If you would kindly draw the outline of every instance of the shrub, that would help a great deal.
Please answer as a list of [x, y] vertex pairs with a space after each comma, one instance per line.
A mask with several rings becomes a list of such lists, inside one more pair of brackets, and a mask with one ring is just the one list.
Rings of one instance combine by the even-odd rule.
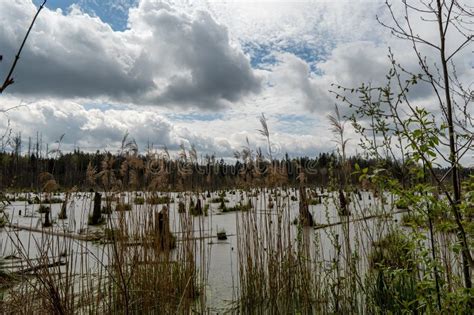
[[401, 218], [401, 224], [404, 226], [417, 227], [421, 227], [426, 225], [425, 219], [424, 219], [422, 215], [417, 214], [413, 212], [408, 212], [410, 213], [405, 213]]
[[395, 204], [396, 208], [402, 210], [408, 209], [409, 204], [408, 203], [406, 200], [400, 199], [395, 202]]

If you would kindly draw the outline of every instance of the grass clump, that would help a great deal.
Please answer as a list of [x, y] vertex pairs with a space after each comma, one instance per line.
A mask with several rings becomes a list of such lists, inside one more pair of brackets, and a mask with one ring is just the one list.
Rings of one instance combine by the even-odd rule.
[[308, 201], [308, 205], [318, 205], [322, 203], [322, 202], [320, 198], [316, 198], [312, 199], [309, 199]]
[[173, 202], [173, 199], [168, 196], [164, 196], [152, 195], [153, 196], [149, 196], [146, 200], [147, 203], [152, 205], [161, 204], [168, 204]]
[[253, 206], [252, 205], [250, 198], [247, 202], [247, 203], [244, 204], [241, 202], [232, 207], [228, 207], [224, 205], [225, 206], [222, 210], [222, 212], [228, 212], [243, 211], [247, 211], [251, 210]]
[[211, 203], [220, 203], [225, 202], [223, 203], [228, 203], [229, 201], [228, 199], [221, 197], [215, 197], [211, 199], [210, 202]]
[[396, 314], [403, 312], [417, 313], [423, 309], [423, 305], [419, 304], [419, 298], [417, 288], [418, 281], [417, 277], [415, 256], [412, 250], [413, 246], [412, 242], [399, 231], [395, 231], [388, 234], [383, 238], [373, 244], [372, 252], [369, 257], [369, 264], [370, 268], [368, 276], [366, 280], [367, 284], [369, 304], [369, 309], [376, 313], [385, 312]]
[[145, 198], [140, 196], [136, 196], [138, 197], [135, 197], [134, 202], [136, 205], [144, 205], [145, 203]]
[[390, 233], [383, 238], [373, 243], [373, 250], [369, 258], [369, 266], [373, 269], [393, 268], [398, 269], [414, 269], [413, 255], [411, 252], [411, 245], [408, 239], [399, 231], [395, 231]]

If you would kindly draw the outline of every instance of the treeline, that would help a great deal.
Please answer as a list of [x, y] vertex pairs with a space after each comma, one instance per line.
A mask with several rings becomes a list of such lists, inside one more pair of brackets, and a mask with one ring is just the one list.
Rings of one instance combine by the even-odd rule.
[[[338, 157], [333, 153], [323, 153], [314, 158], [304, 157], [290, 159], [287, 155], [285, 159], [269, 161], [264, 159], [247, 161], [238, 160], [234, 163], [225, 162], [224, 159], [217, 159], [209, 156], [199, 161], [188, 158], [181, 158], [173, 159], [147, 154], [114, 154], [101, 152], [89, 153], [77, 150], [71, 153], [61, 154], [55, 158], [38, 157], [34, 154], [22, 155], [4, 152], [0, 154], [0, 165], [1, 169], [0, 180], [3, 190], [16, 190], [20, 189], [41, 190], [40, 174], [47, 172], [53, 175], [59, 187], [64, 188], [70, 188], [75, 186], [81, 189], [85, 189], [91, 186], [88, 176], [88, 171], [94, 170], [98, 177], [104, 169], [114, 173], [114, 179], [125, 186], [134, 186], [138, 189], [145, 189], [161, 176], [161, 189], [193, 189], [197, 188], [214, 189], [247, 185], [251, 186], [266, 185], [270, 179], [281, 184], [293, 185], [297, 183], [299, 174], [304, 171], [307, 183], [317, 185], [326, 185], [329, 181], [331, 172], [338, 170]], [[355, 157], [350, 160], [352, 164], [358, 163], [362, 167], [366, 167], [373, 163], [359, 157]]]
[[[146, 189], [152, 185], [157, 189], [165, 190], [208, 189], [214, 190], [223, 188], [234, 187], [278, 185], [295, 185], [300, 182], [302, 173], [308, 186], [327, 186], [333, 178], [337, 178], [341, 169], [340, 160], [335, 153], [322, 153], [313, 158], [308, 157], [275, 159], [271, 162], [267, 159], [261, 158], [237, 160], [233, 163], [207, 156], [201, 160], [184, 157], [173, 159], [160, 155], [131, 153], [115, 154], [101, 152], [89, 153], [77, 150], [71, 153], [59, 154], [55, 157], [38, 157], [34, 154], [26, 155], [4, 152], [0, 154], [0, 183], [3, 190], [21, 190], [42, 191], [41, 174], [48, 173], [53, 176], [59, 189], [68, 189], [74, 187], [81, 189], [88, 189], [103, 185], [105, 173], [108, 178], [107, 182], [108, 186], [119, 185], [121, 189]], [[352, 170], [356, 164], [361, 168], [385, 167], [394, 178], [406, 180], [406, 176], [397, 162], [387, 161], [381, 166], [379, 162], [359, 156], [347, 158]], [[463, 177], [470, 173], [470, 169], [465, 169]], [[353, 175], [352, 181], [356, 182], [358, 177]]]

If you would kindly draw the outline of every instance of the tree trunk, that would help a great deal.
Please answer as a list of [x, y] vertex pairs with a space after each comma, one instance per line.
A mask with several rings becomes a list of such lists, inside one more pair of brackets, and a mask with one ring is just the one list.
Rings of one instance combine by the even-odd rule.
[[460, 212], [461, 196], [461, 190], [459, 176], [458, 172], [457, 155], [455, 134], [453, 120], [452, 102], [451, 100], [448, 67], [448, 62], [445, 53], [445, 34], [443, 28], [443, 17], [442, 4], [440, 0], [437, 0], [438, 16], [438, 23], [440, 35], [440, 54], [444, 83], [445, 98], [447, 111], [448, 129], [449, 135], [450, 161], [452, 172], [452, 182], [454, 197], [452, 205], [452, 209], [458, 228], [458, 236], [461, 242], [462, 248], [462, 260], [464, 279], [466, 288], [472, 288], [472, 282], [470, 272], [470, 264], [472, 260], [465, 231], [462, 224], [462, 217]]

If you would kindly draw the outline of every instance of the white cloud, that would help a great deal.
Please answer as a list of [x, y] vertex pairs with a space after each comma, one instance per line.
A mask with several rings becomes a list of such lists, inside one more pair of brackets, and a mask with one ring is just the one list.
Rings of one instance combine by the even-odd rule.
[[[35, 137], [37, 131], [41, 133], [45, 143], [52, 143], [65, 133], [64, 146], [70, 151], [74, 145], [88, 151], [93, 151], [100, 149], [115, 151], [120, 147], [120, 142], [127, 131], [134, 137], [143, 149], [148, 142], [160, 147], [166, 146], [174, 148], [188, 141], [175, 126], [165, 117], [151, 110], [110, 109], [100, 110], [95, 108], [87, 109], [80, 104], [69, 101], [58, 101], [53, 99], [32, 103], [8, 113], [13, 130], [22, 132], [24, 139], [28, 137]], [[2, 121], [1, 129], [6, 128], [6, 122]]]
[[[127, 131], [137, 142], [141, 151], [146, 150], [147, 145], [152, 145], [156, 149], [161, 149], [166, 145], [172, 152], [178, 150], [180, 145], [184, 144], [188, 149], [193, 143], [200, 154], [215, 154], [219, 157], [232, 157], [235, 150], [240, 150], [248, 137], [253, 148], [261, 147], [266, 149], [266, 143], [256, 131], [260, 126], [258, 120], [258, 110], [249, 108], [247, 114], [235, 115], [230, 112], [228, 117], [213, 120], [211, 128], [208, 121], [186, 119], [171, 121], [168, 114], [152, 107], [141, 110], [112, 108], [100, 109], [87, 107], [75, 102], [50, 99], [28, 104], [8, 113], [8, 117], [15, 133], [21, 132], [23, 139], [23, 150], [25, 152], [29, 136], [35, 142], [37, 131], [41, 134], [44, 145], [49, 144], [50, 148], [64, 134], [62, 148], [67, 151], [77, 148], [87, 151], [105, 150], [115, 152], [120, 148], [120, 142]], [[323, 136], [303, 135], [291, 132], [278, 130], [278, 117], [269, 113], [269, 121], [272, 139], [274, 145], [274, 156], [282, 156], [287, 152], [293, 155], [313, 155], [317, 152], [328, 150], [332, 148], [332, 144], [328, 144], [331, 136]], [[16, 105], [17, 99], [8, 97], [3, 100], [6, 107]], [[3, 119], [0, 123], [0, 129], [4, 130], [7, 126], [7, 121]]]
[[[47, 141], [54, 142], [61, 134], [66, 133], [65, 141], [71, 146], [75, 143], [85, 149], [107, 148], [115, 151], [127, 129], [143, 149], [148, 142], [175, 148], [182, 142], [186, 145], [195, 144], [202, 153], [215, 153], [219, 156], [230, 157], [233, 151], [240, 148], [248, 136], [253, 146], [266, 146], [255, 130], [259, 128], [258, 117], [263, 111], [269, 119], [272, 138], [281, 153], [312, 155], [334, 148], [326, 117], [337, 100], [329, 91], [332, 83], [355, 88], [363, 82], [371, 82], [374, 86], [383, 84], [389, 66], [387, 46], [391, 46], [396, 58], [409, 70], [419, 71], [417, 61], [408, 42], [396, 40], [375, 21], [375, 14], [388, 18], [381, 1], [303, 1], [299, 2], [271, 1], [244, 2], [200, 1], [169, 1], [143, 0], [129, 11], [129, 29], [119, 33], [97, 18], [83, 13], [79, 7], [74, 7], [65, 15], [59, 11], [44, 10], [34, 28], [16, 72], [16, 83], [8, 89], [9, 97], [2, 96], [3, 106], [17, 104], [20, 98], [35, 101], [30, 107], [9, 114], [15, 127], [27, 136], [42, 132]], [[4, 73], [35, 10], [29, 1], [0, 1], [0, 47], [6, 58], [0, 66], [0, 76]], [[456, 57], [458, 78], [467, 85], [472, 84], [473, 71], [470, 49]], [[411, 91], [414, 101], [436, 112], [438, 108], [428, 86], [420, 84]], [[271, 62], [252, 69], [242, 48], [247, 49], [252, 46], [250, 53], [260, 54], [258, 48], [267, 49]], [[90, 109], [89, 103], [111, 104], [112, 108]], [[357, 137], [349, 130], [348, 137], [352, 138], [351, 151], [355, 152]], [[437, 58], [430, 49], [422, 49], [432, 63]], [[431, 29], [421, 25], [420, 31], [430, 35]]]
[[[191, 15], [178, 12], [171, 7], [160, 2], [143, 0], [138, 7], [130, 10], [130, 29], [124, 32], [117, 32], [98, 18], [83, 13], [78, 6], [73, 6], [65, 16], [59, 11], [43, 10], [30, 36], [15, 74], [16, 83], [7, 89], [9, 93], [34, 97], [41, 96], [52, 96], [73, 99], [78, 98], [99, 99], [112, 102], [208, 108], [217, 108], [235, 101], [252, 92], [258, 92], [260, 81], [251, 68], [247, 57], [238, 49], [231, 46], [226, 28], [216, 23], [209, 14], [199, 11]], [[4, 57], [0, 75], [5, 76], [7, 69], [4, 65], [10, 63], [36, 9], [30, 1], [1, 1], [0, 6], [0, 40]]]

